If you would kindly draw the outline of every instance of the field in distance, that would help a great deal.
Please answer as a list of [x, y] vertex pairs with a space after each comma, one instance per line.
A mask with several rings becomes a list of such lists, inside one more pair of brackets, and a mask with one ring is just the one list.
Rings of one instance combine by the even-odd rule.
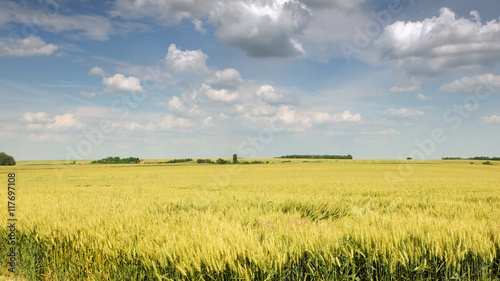
[[[313, 280], [500, 280], [500, 164], [482, 165], [482, 161], [457, 160], [433, 161], [291, 159], [256, 159], [270, 164], [247, 165], [182, 163], [176, 164], [144, 164], [144, 162], [166, 162], [149, 158], [139, 164], [91, 165], [89, 161], [33, 161], [19, 161], [15, 167], [0, 167], [0, 171], [7, 187], [7, 173], [16, 172], [16, 192], [18, 273], [29, 280]], [[0, 254], [5, 257], [9, 248], [4, 238], [0, 243]], [[8, 214], [6, 209], [0, 212], [0, 219], [7, 222]], [[2, 227], [0, 235], [7, 237], [7, 227]], [[7, 207], [7, 197], [3, 195], [0, 203]]]

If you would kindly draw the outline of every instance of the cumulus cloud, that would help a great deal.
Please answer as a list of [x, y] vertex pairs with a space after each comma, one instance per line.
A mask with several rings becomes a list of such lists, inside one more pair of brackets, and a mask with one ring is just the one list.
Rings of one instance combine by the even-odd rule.
[[424, 115], [425, 113], [421, 111], [413, 109], [401, 108], [393, 108], [385, 110], [383, 115], [385, 118], [392, 119], [413, 119]]
[[167, 107], [173, 112], [180, 115], [184, 115], [191, 116], [198, 115], [202, 112], [198, 109], [197, 105], [193, 105], [189, 107], [185, 105], [184, 101], [180, 98], [176, 96], [173, 96], [168, 102]]
[[68, 113], [61, 115], [57, 115], [53, 118], [49, 117], [49, 115], [44, 112], [39, 112], [35, 113], [31, 112], [26, 112], [19, 120], [31, 123], [27, 125], [27, 130], [42, 130], [44, 129], [56, 131], [57, 130], [82, 129], [86, 126], [81, 122], [72, 114]]
[[82, 129], [86, 126], [76, 118], [73, 114], [67, 113], [68, 114], [59, 115], [55, 116], [55, 122], [47, 124], [46, 128], [50, 130], [61, 130], [78, 129]]
[[19, 57], [42, 55], [51, 55], [59, 48], [55, 45], [51, 44], [47, 44], [39, 37], [30, 35], [29, 37], [23, 39], [5, 38], [0, 38], [0, 56], [21, 56]]
[[484, 117], [482, 118], [482, 122], [485, 123], [491, 124], [492, 123], [500, 124], [500, 116], [498, 115], [491, 115], [493, 116]]
[[252, 115], [257, 116], [270, 116], [276, 113], [277, 108], [266, 103], [263, 103], [261, 104], [252, 110]]
[[284, 96], [283, 93], [277, 91], [273, 86], [267, 85], [262, 85], [256, 92], [256, 96], [262, 100], [263, 101], [271, 103], [275, 103], [283, 99]]
[[205, 126], [210, 126], [212, 123], [213, 118], [212, 116], [208, 116], [204, 118], [202, 122], [202, 125]]
[[97, 75], [103, 77], [109, 76], [109, 74], [105, 72], [102, 68], [95, 66], [97, 67], [93, 67], [89, 72], [90, 75]]
[[422, 81], [414, 77], [409, 78], [399, 82], [398, 84], [392, 87], [391, 87], [390, 91], [393, 92], [410, 92], [419, 90], [421, 87]]
[[352, 114], [348, 111], [344, 111], [343, 113], [339, 114], [330, 114], [326, 112], [312, 113], [314, 112], [299, 112], [293, 109], [286, 105], [283, 105], [279, 107], [274, 116], [273, 119], [278, 120], [284, 124], [285, 130], [298, 132], [305, 131], [311, 128], [316, 125], [324, 125], [345, 122], [357, 122], [361, 121], [361, 114]]
[[455, 13], [448, 8], [441, 8], [439, 16], [425, 19], [423, 21], [409, 22], [398, 21], [385, 27], [383, 33], [375, 43], [383, 58], [395, 61], [396, 67], [403, 69], [411, 76], [415, 75], [430, 76], [450, 70], [460, 69], [467, 70], [496, 65], [500, 58], [500, 22], [493, 20], [483, 24], [479, 21], [479, 14], [474, 11], [470, 13], [477, 18], [474, 20], [456, 17]]
[[137, 132], [138, 131], [154, 132], [156, 129], [156, 128], [155, 124], [151, 123], [144, 125], [137, 122], [127, 122], [124, 124], [119, 125], [121, 128], [127, 131]]
[[285, 126], [286, 130], [291, 131], [304, 131], [312, 126], [312, 123], [310, 118], [303, 114], [299, 113], [285, 105], [280, 106], [275, 116], [276, 119], [282, 122]]
[[208, 55], [199, 50], [190, 50], [182, 51], [177, 48], [175, 44], [171, 44], [168, 49], [168, 52], [165, 58], [165, 63], [169, 69], [175, 72], [180, 73], [206, 74], [209, 72], [209, 71], [206, 65], [206, 60], [208, 59]]
[[471, 77], [465, 77], [443, 85], [438, 89], [446, 92], [474, 93], [479, 89], [481, 90], [485, 89], [490, 92], [494, 92], [500, 90], [500, 75], [485, 74]]
[[432, 99], [430, 96], [427, 96], [422, 93], [419, 93], [417, 96], [417, 98], [421, 101], [426, 101]]
[[230, 69], [225, 69], [221, 71], [217, 71], [210, 77], [205, 81], [206, 83], [215, 88], [221, 88], [232, 89], [236, 88], [241, 85], [244, 81], [241, 76], [239, 72], [233, 68], [228, 68]]
[[302, 33], [311, 19], [311, 13], [305, 5], [296, 1], [235, 1], [229, 0], [220, 5], [215, 5], [209, 13], [208, 21], [216, 27], [215, 35], [221, 40], [227, 44], [243, 50], [248, 55], [252, 57], [281, 57], [298, 56], [304, 54], [305, 52], [301, 44], [297, 39]]
[[361, 121], [361, 115], [359, 114], [351, 114], [350, 111], [345, 111], [341, 114], [332, 115], [326, 112], [324, 113], [316, 113], [313, 120], [317, 123], [319, 124], [335, 122], [357, 122]]
[[108, 92], [139, 92], [143, 91], [143, 87], [141, 85], [140, 79], [132, 76], [128, 77], [122, 74], [118, 73], [113, 76], [108, 77], [104, 77], [102, 83], [106, 86], [105, 91]]
[[195, 19], [191, 21], [195, 27], [195, 30], [199, 31], [200, 33], [204, 34], [206, 33], [206, 29], [203, 28], [203, 22], [199, 19]]
[[[261, 1], [245, 0], [200, 1], [192, 0], [174, 0], [168, 1], [146, 0], [116, 0], [110, 15], [116, 17], [121, 17], [126, 19], [153, 18], [157, 21], [166, 25], [177, 25], [184, 19], [190, 20], [197, 31], [204, 32], [203, 24], [207, 23], [215, 27], [215, 34], [220, 40], [245, 52], [252, 57], [285, 57], [303, 55], [305, 51], [298, 39], [312, 18], [312, 13], [305, 4], [297, 0]], [[361, 1], [335, 0], [336, 7], [351, 7], [357, 5]], [[308, 1], [310, 5], [315, 6], [322, 5], [321, 0]]]
[[158, 124], [160, 128], [165, 130], [178, 129], [185, 129], [194, 127], [195, 125], [188, 119], [180, 117], [175, 117], [171, 115], [166, 115]]
[[206, 84], [203, 84], [200, 90], [203, 94], [209, 98], [210, 100], [219, 102], [230, 103], [236, 101], [239, 97], [239, 93], [237, 92], [231, 92], [226, 89], [219, 89], [221, 90], [214, 89], [210, 86]]
[[36, 112], [38, 113], [30, 112], [26, 112], [20, 119], [21, 121], [30, 122], [50, 122], [51, 120], [48, 114], [44, 112]]

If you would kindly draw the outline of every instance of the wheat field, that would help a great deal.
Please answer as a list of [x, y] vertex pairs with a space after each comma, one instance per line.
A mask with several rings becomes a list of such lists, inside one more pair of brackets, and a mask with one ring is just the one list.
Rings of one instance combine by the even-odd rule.
[[[426, 161], [352, 160], [327, 160], [315, 161], [264, 159], [268, 164], [248, 165], [170, 164], [97, 165], [48, 162], [20, 162], [16, 167], [0, 167], [1, 178], [7, 188], [7, 173], [16, 172], [17, 231], [18, 263], [16, 276], [32, 280], [500, 280], [500, 165], [482, 165], [479, 161]], [[1, 256], [7, 256], [7, 239], [1, 241]], [[0, 213], [0, 218], [5, 222], [8, 216], [6, 207]], [[7, 227], [1, 227], [2, 237], [7, 236]], [[1, 204], [7, 207], [7, 197], [5, 192]]]

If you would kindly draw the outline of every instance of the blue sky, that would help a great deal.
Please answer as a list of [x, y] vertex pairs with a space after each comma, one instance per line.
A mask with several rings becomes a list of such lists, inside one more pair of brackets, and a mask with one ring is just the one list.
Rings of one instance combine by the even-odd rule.
[[204, 1], [184, 0], [158, 1], [154, 0], [76, 1], [61, 0], [15, 1], [3, 0], [0, 15], [0, 149], [20, 160], [55, 159], [94, 159], [112, 156], [150, 158], [229, 158], [235, 153], [244, 158], [264, 158], [290, 154], [350, 154], [359, 159], [437, 159], [447, 156], [499, 156], [500, 134], [500, 6], [494, 0], [468, 1], [395, 0], [387, 1], [355, 0], [241, 0]]

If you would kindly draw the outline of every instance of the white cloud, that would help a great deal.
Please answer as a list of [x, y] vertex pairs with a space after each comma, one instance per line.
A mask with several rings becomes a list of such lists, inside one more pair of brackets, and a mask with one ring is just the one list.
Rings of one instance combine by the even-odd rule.
[[229, 88], [233, 89], [236, 88], [241, 85], [244, 81], [241, 76], [239, 72], [233, 68], [228, 68], [230, 69], [225, 69], [221, 71], [217, 71], [210, 77], [206, 80], [206, 83], [213, 87], [218, 88], [224, 88], [228, 89]]
[[152, 123], [149, 123], [145, 125], [143, 125], [137, 122], [128, 122], [120, 126], [127, 131], [130, 131], [135, 132], [140, 131], [153, 132], [156, 130], [156, 126]]
[[192, 116], [201, 114], [200, 110], [198, 110], [197, 105], [194, 105], [188, 108], [184, 103], [182, 99], [176, 96], [173, 96], [168, 102], [167, 107], [173, 112], [182, 115]]
[[122, 74], [118, 73], [113, 76], [103, 78], [103, 84], [106, 86], [105, 91], [108, 92], [139, 92], [143, 91], [143, 87], [141, 85], [140, 79], [132, 76], [127, 77]]
[[312, 126], [310, 118], [303, 114], [301, 114], [285, 105], [279, 107], [278, 111], [274, 117], [285, 124], [285, 129], [289, 131], [304, 131]]
[[[422, 21], [410, 22], [398, 21], [390, 25], [386, 26], [383, 33], [375, 43], [383, 57], [394, 61], [397, 67], [405, 70], [410, 76], [417, 75], [430, 76], [442, 73], [446, 71], [459, 69], [464, 70], [474, 69], [497, 64], [500, 59], [500, 22], [493, 20], [483, 25], [481, 22], [463, 18], [457, 18], [454, 12], [447, 8], [441, 8], [439, 17], [428, 18]], [[478, 12], [470, 12], [478, 18]]]
[[206, 33], [206, 29], [203, 28], [203, 23], [202, 21], [198, 19], [195, 19], [191, 21], [195, 27], [195, 30], [199, 31], [200, 33], [204, 34]]
[[216, 27], [215, 35], [221, 40], [227, 44], [243, 50], [248, 55], [252, 57], [286, 57], [303, 55], [305, 53], [301, 43], [296, 40], [307, 26], [312, 16], [310, 10], [303, 4], [296, 1], [253, 1], [243, 0], [237, 1], [231, 0], [227, 0], [222, 3], [213, 6], [208, 15], [208, 22]]
[[[228, 44], [244, 51], [251, 57], [283, 57], [296, 56], [304, 54], [304, 49], [298, 40], [312, 17], [311, 13], [305, 4], [295, 0], [260, 1], [246, 0], [232, 0], [210, 1], [182, 0], [159, 1], [155, 0], [116, 0], [110, 15], [127, 19], [152, 18], [166, 25], [177, 25], [184, 19], [191, 20], [196, 30], [204, 32], [203, 24], [207, 23], [215, 26], [215, 34], [219, 39]], [[343, 0], [336, 0], [337, 6], [352, 6], [351, 1]], [[317, 0], [310, 4], [317, 4]]]
[[184, 129], [191, 128], [195, 126], [191, 121], [185, 118], [180, 117], [176, 118], [176, 117], [170, 115], [166, 115], [158, 124], [159, 125], [161, 129], [167, 130], [176, 129]]
[[257, 116], [270, 116], [276, 113], [277, 108], [266, 103], [262, 103], [264, 104], [261, 104], [257, 107], [252, 110], [252, 115]]
[[236, 101], [239, 97], [239, 93], [237, 92], [231, 92], [226, 89], [221, 89], [219, 90], [211, 88], [208, 84], [203, 84], [200, 90], [205, 95], [206, 95], [210, 100], [219, 102], [230, 103]]
[[379, 134], [384, 135], [399, 135], [400, 133], [400, 132], [392, 128], [388, 128], [388, 129], [383, 130], [379, 132]]
[[0, 38], [0, 56], [18, 56], [22, 57], [26, 56], [45, 55], [51, 55], [59, 48], [55, 45], [51, 44], [47, 44], [39, 37], [30, 35], [29, 37], [23, 39], [5, 38]]
[[348, 111], [344, 111], [342, 114], [338, 115], [333, 115], [333, 116], [332, 120], [335, 122], [341, 122], [345, 121], [352, 122], [356, 122], [361, 121], [361, 116], [359, 113], [354, 115], [352, 114]]
[[345, 111], [341, 114], [338, 114], [332, 115], [326, 112], [322, 113], [315, 113], [313, 119], [317, 124], [321, 124], [335, 122], [357, 122], [361, 121], [361, 116], [360, 114], [356, 114], [354, 115], [349, 112], [351, 111]]
[[67, 113], [68, 114], [59, 115], [55, 116], [55, 122], [47, 124], [46, 128], [50, 130], [62, 130], [77, 129], [81, 129], [85, 127], [85, 125], [76, 118], [73, 114]]
[[257, 97], [266, 102], [273, 103], [275, 103], [283, 99], [284, 96], [283, 93], [276, 91], [274, 87], [269, 85], [263, 85], [257, 90], [256, 95]]
[[420, 116], [423, 116], [425, 113], [421, 111], [413, 109], [401, 108], [392, 108], [384, 111], [384, 117], [390, 119], [411, 119], [416, 118]]
[[37, 135], [33, 134], [29, 135], [29, 141], [35, 142], [52, 141], [61, 142], [65, 142], [71, 138], [68, 136], [63, 135], [46, 133], [47, 134]]
[[213, 117], [211, 116], [207, 116], [207, 118], [206, 116], [202, 122], [203, 127], [204, 126], [208, 126], [212, 124]]
[[209, 71], [206, 65], [206, 60], [208, 59], [208, 55], [199, 50], [190, 50], [182, 51], [177, 48], [175, 44], [171, 44], [168, 49], [168, 52], [165, 58], [165, 63], [169, 69], [175, 72], [180, 73], [206, 74], [209, 72]]
[[424, 95], [423, 93], [419, 93], [417, 96], [417, 97], [420, 101], [424, 101], [431, 100], [432, 98], [432, 97]]
[[21, 121], [30, 122], [50, 122], [51, 120], [48, 114], [44, 112], [36, 112], [38, 113], [30, 112], [26, 112], [20, 119]]
[[490, 123], [500, 124], [500, 116], [498, 115], [491, 115], [493, 116], [484, 117], [482, 118], [482, 122], [485, 123], [492, 124]]
[[419, 90], [421, 87], [422, 81], [414, 77], [409, 78], [399, 82], [398, 84], [392, 87], [391, 87], [390, 91], [393, 92], [410, 92]]
[[465, 77], [443, 85], [439, 89], [439, 90], [447, 92], [473, 93], [474, 93], [479, 89], [483, 91], [486, 90], [492, 93], [500, 89], [500, 75], [486, 74], [470, 77]]
[[90, 75], [97, 75], [103, 77], [109, 76], [109, 74], [105, 72], [102, 68], [95, 66], [97, 67], [93, 67], [89, 72]]

